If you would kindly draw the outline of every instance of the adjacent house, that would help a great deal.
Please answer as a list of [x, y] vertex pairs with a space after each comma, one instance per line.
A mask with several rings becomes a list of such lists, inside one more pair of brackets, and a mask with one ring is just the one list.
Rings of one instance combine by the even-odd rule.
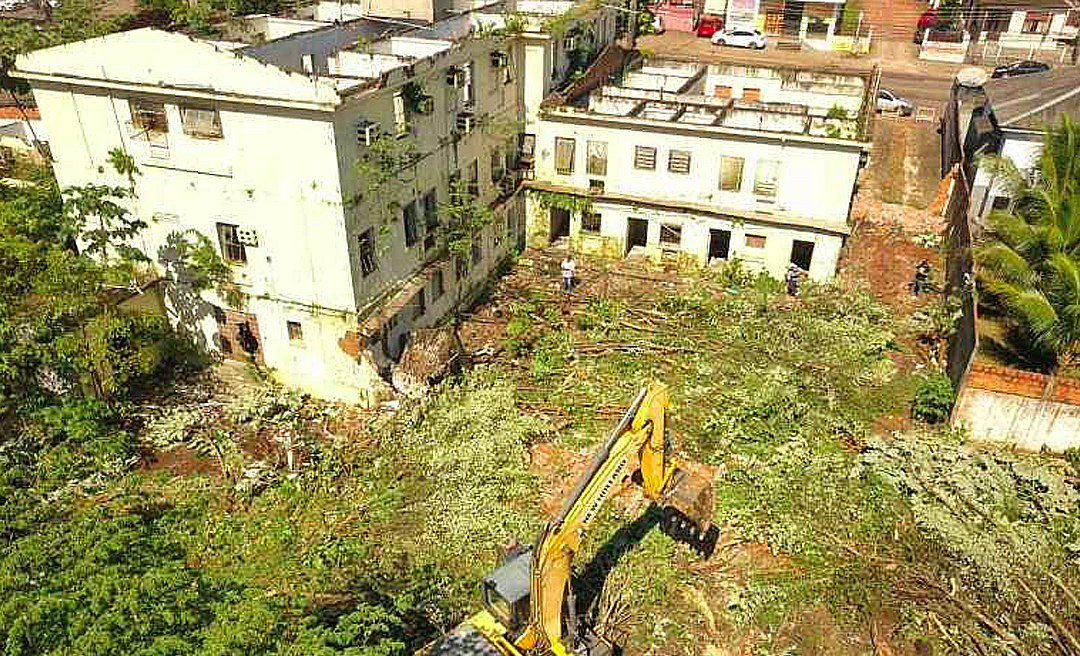
[[[564, 39], [529, 33], [553, 13], [561, 16], [573, 3], [536, 3], [522, 35], [502, 33], [503, 13], [472, 12], [402, 32], [384, 20], [364, 18], [293, 32], [252, 45], [210, 42], [147, 28], [46, 49], [19, 57], [12, 75], [30, 82], [49, 136], [60, 186], [127, 182], [107, 164], [115, 148], [132, 157], [139, 169], [131, 211], [151, 224], [135, 242], [155, 260], [165, 279], [166, 303], [173, 321], [223, 357], [247, 360], [244, 346], [256, 338], [255, 360], [285, 382], [323, 397], [372, 401], [414, 329], [434, 325], [477, 288], [510, 247], [524, 238], [523, 204], [517, 191], [517, 149], [528, 102], [562, 82], [569, 56]], [[177, 262], [178, 237], [198, 233], [214, 241], [242, 295], [238, 306], [212, 291], [194, 294]], [[448, 251], [447, 217], [465, 201], [487, 208], [491, 220], [469, 236], [467, 253]], [[586, 23], [598, 45], [613, 35], [591, 27], [610, 18], [602, 11], [582, 11], [558, 23], [567, 33]], [[525, 81], [540, 76], [525, 64], [542, 63], [544, 77], [531, 92]]]
[[0, 97], [0, 178], [8, 178], [14, 173], [18, 163], [44, 164], [48, 154], [48, 147], [45, 129], [40, 120], [39, 112], [36, 107], [28, 106], [23, 102], [16, 103], [11, 96]]
[[1074, 43], [1080, 24], [1080, 4], [1073, 0], [976, 0], [968, 13], [968, 29], [973, 40], [979, 42], [979, 47], [995, 55], [1008, 55], [1020, 57], [1030, 57], [1055, 51], [1063, 51]]
[[528, 230], [530, 243], [539, 247], [567, 237], [577, 248], [618, 256], [640, 254], [655, 260], [683, 259], [703, 265], [738, 257], [746, 266], [780, 277], [792, 261], [818, 280], [833, 276], [840, 248], [849, 232], [848, 217], [858, 171], [869, 145], [868, 134], [875, 88], [875, 74], [742, 65], [693, 63], [646, 59], [611, 46], [578, 85], [545, 101], [533, 133], [526, 134], [535, 158], [535, 178], [528, 182]]
[[996, 155], [1006, 157], [1023, 173], [1034, 169], [1048, 128], [1057, 123], [1064, 114], [1076, 120], [1080, 117], [1080, 70], [1073, 67], [1059, 67], [1048, 71], [1009, 78], [989, 80], [975, 89], [960, 87], [958, 91], [966, 101], [957, 100], [961, 111], [970, 118], [960, 140], [960, 151], [945, 160], [947, 165], [962, 162], [971, 182], [971, 196], [968, 214], [975, 229], [984, 227], [991, 210], [1009, 208], [1011, 200], [1007, 186], [993, 168], [981, 160], [982, 156]]

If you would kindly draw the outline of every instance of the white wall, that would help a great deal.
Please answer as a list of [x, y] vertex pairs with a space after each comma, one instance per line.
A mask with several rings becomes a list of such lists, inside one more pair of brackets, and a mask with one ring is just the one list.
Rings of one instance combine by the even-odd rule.
[[[731, 235], [728, 259], [739, 258], [750, 271], [762, 270], [777, 278], [781, 278], [789, 265], [793, 241], [798, 240], [814, 244], [809, 276], [817, 281], [833, 277], [844, 236], [838, 233], [723, 216], [659, 207], [626, 204], [603, 200], [592, 203], [591, 211], [601, 215], [601, 239], [581, 231], [581, 215], [571, 216], [571, 233], [574, 245], [584, 251], [598, 252], [615, 247], [616, 252], [606, 254], [618, 256], [627, 252], [629, 219], [642, 219], [649, 222], [647, 244], [644, 254], [658, 258], [666, 245], [660, 243], [661, 225], [672, 225], [681, 227], [681, 241], [677, 250], [703, 266], [709, 264], [708, 257], [710, 230], [730, 231]], [[529, 215], [538, 228], [546, 228], [550, 214], [535, 201], [530, 201]], [[765, 237], [765, 248], [747, 246], [747, 234]], [[546, 235], [539, 229], [533, 234], [542, 241]]]
[[[537, 125], [536, 178], [557, 184], [587, 189], [591, 178], [586, 172], [586, 149], [588, 140], [607, 141], [608, 158], [605, 192], [646, 196], [654, 199], [698, 203], [751, 211], [768, 211], [842, 225], [846, 225], [852, 191], [858, 170], [861, 147], [854, 142], [849, 148], [815, 143], [803, 144], [779, 135], [745, 136], [699, 131], [643, 121], [624, 126], [610, 122], [563, 120], [551, 116]], [[756, 166], [760, 160], [781, 160], [777, 197], [773, 202], [765, 202], [753, 193]], [[719, 190], [721, 155], [744, 157], [742, 186], [737, 193]], [[570, 175], [558, 174], [554, 167], [554, 145], [556, 136], [576, 139], [574, 170]], [[656, 147], [656, 171], [639, 170], [634, 167], [634, 152], [637, 145]], [[671, 150], [691, 151], [690, 175], [668, 172], [668, 158]]]
[[[1044, 134], [1035, 132], [1018, 132], [1005, 129], [1003, 133], [1003, 140], [1000, 155], [1008, 159], [1022, 171], [1029, 171], [1035, 167], [1042, 148]], [[1011, 195], [999, 177], [995, 176], [988, 166], [981, 165], [977, 168], [973, 185], [972, 200], [969, 211], [969, 217], [982, 225], [991, 212], [994, 198], [998, 196], [1007, 196]]]

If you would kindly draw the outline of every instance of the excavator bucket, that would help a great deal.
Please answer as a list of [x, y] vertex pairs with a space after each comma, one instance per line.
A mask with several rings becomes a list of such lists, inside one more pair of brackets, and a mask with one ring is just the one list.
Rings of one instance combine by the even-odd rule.
[[675, 537], [696, 546], [705, 543], [714, 514], [714, 494], [712, 482], [703, 476], [680, 468], [674, 474], [669, 489], [663, 500], [663, 521], [665, 529]]

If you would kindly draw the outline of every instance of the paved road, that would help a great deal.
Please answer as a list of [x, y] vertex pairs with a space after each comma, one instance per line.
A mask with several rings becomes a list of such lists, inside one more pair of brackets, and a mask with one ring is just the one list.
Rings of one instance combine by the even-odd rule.
[[898, 94], [916, 106], [929, 106], [939, 109], [948, 97], [952, 78], [945, 76], [932, 76], [883, 71], [882, 75], [881, 86]]

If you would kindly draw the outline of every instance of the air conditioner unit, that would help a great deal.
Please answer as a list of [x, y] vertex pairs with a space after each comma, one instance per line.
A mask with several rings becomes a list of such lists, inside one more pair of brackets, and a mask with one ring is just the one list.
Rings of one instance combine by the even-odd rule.
[[258, 248], [258, 240], [257, 233], [254, 228], [244, 228], [242, 227], [237, 229], [237, 238], [241, 245]]
[[469, 134], [475, 126], [476, 117], [470, 112], [462, 112], [457, 115], [456, 122], [457, 131], [462, 134]]
[[496, 50], [491, 52], [490, 59], [491, 65], [492, 67], [501, 68], [507, 66], [507, 54], [504, 52]]
[[431, 115], [434, 111], [434, 98], [430, 96], [422, 96], [417, 100], [416, 109], [417, 113], [424, 115]]
[[357, 138], [360, 145], [371, 146], [377, 138], [379, 133], [379, 127], [378, 123], [370, 121], [361, 121], [357, 127]]

